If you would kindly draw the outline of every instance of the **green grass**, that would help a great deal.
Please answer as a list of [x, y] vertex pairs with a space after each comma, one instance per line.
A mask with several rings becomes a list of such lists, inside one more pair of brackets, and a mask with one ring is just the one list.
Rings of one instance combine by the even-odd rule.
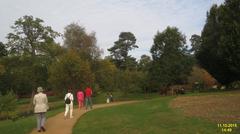
[[217, 128], [217, 124], [201, 119], [189, 117], [184, 116], [179, 110], [169, 108], [168, 106], [169, 102], [175, 97], [162, 97], [160, 98], [146, 101], [133, 104], [130, 104], [99, 109], [94, 110], [87, 113], [81, 118], [75, 126], [73, 130], [73, 134], [77, 134], [80, 132], [86, 134], [96, 134], [94, 133], [102, 134], [106, 134], [110, 133], [115, 134], [180, 134], [178, 133], [187, 134], [214, 134], [221, 133], [220, 128]]
[[[15, 121], [8, 120], [2, 121], [0, 121], [0, 133], [3, 134], [27, 134], [31, 132], [34, 127], [35, 129], [36, 125], [36, 117], [33, 115], [31, 116], [19, 119]], [[47, 112], [47, 117], [50, 117], [55, 115], [60, 112], [62, 112], [64, 111], [63, 107], [61, 108], [60, 108]]]
[[184, 96], [198, 96], [213, 95], [227, 95], [235, 93], [239, 93], [240, 91], [240, 90], [223, 90], [223, 91], [209, 92], [186, 92], [188, 93], [181, 95]]

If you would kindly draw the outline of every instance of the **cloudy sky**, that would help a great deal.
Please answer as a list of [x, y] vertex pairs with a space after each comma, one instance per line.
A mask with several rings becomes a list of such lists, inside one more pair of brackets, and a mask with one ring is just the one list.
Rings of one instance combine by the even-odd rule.
[[[220, 4], [224, 2], [224, 0], [0, 0], [0, 41], [6, 42], [6, 35], [10, 32], [12, 32], [11, 27], [16, 19], [25, 15], [31, 15], [43, 19], [45, 23], [44, 24], [52, 27], [56, 31], [63, 33], [65, 26], [73, 22], [77, 23], [80, 25], [84, 26], [89, 33], [95, 31], [98, 41], [98, 46], [104, 50], [104, 55], [108, 55], [107, 48], [113, 47], [113, 42], [117, 40], [120, 32], [127, 31], [134, 33], [137, 39], [137, 44], [139, 48], [132, 51], [131, 54], [138, 59], [143, 54], [150, 55], [149, 50], [153, 43], [153, 38], [157, 31], [162, 31], [168, 26], [175, 26], [179, 28], [181, 32], [187, 36], [188, 41], [192, 34], [200, 34], [206, 19], [206, 13], [210, 8], [212, 4]], [[62, 42], [60, 38], [57, 42]]]

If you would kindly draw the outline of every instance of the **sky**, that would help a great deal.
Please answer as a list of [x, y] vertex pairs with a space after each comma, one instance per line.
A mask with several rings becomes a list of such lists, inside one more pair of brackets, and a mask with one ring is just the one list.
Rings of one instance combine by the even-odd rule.
[[[87, 33], [96, 32], [97, 44], [104, 52], [103, 56], [109, 55], [107, 49], [113, 46], [118, 37], [121, 32], [131, 32], [135, 35], [137, 40], [136, 45], [140, 46], [129, 53], [134, 57], [139, 59], [141, 55], [146, 54], [150, 56], [150, 49], [153, 44], [153, 39], [157, 31], [161, 32], [168, 26], [173, 26], [178, 27], [181, 32], [186, 35], [187, 43], [189, 46], [190, 44], [189, 40], [192, 34], [200, 34], [206, 21], [206, 13], [213, 4], [222, 4], [225, 0], [0, 0], [0, 41], [6, 43], [6, 35], [14, 31], [9, 27], [12, 26], [17, 19], [25, 15], [31, 15], [40, 18], [44, 21], [44, 25], [51, 26], [56, 32], [64, 33], [64, 27], [72, 23], [77, 23], [86, 28]], [[62, 43], [63, 42], [61, 38], [60, 38], [55, 41]]]

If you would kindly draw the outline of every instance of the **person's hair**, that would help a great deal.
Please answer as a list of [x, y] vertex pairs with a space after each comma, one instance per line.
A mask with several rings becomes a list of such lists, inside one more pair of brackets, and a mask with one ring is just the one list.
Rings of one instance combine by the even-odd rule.
[[40, 92], [43, 92], [43, 88], [42, 87], [38, 87], [37, 90], [38, 94]]
[[72, 93], [72, 89], [68, 89], [68, 93]]

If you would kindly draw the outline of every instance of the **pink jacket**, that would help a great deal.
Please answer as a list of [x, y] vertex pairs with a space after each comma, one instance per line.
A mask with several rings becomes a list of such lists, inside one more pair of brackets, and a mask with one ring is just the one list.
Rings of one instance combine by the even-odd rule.
[[84, 99], [84, 93], [82, 91], [78, 91], [77, 93], [77, 97], [78, 101], [83, 101]]

